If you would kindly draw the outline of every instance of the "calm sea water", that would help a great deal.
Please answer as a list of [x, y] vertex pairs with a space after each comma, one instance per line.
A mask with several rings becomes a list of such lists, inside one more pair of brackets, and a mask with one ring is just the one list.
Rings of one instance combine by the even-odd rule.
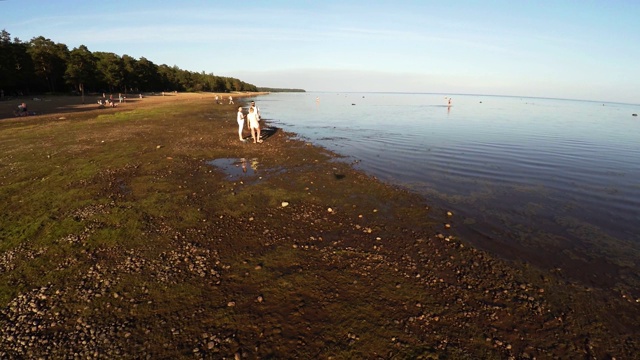
[[350, 93], [275, 93], [256, 99], [263, 116], [273, 125], [296, 133], [303, 138], [358, 161], [357, 167], [385, 181], [409, 188], [443, 210], [451, 210], [456, 214], [454, 228], [476, 245], [510, 259], [525, 260], [596, 286], [640, 288], [640, 277], [637, 270], [640, 263], [640, 118], [631, 114], [640, 112], [640, 106], [623, 104], [550, 99], [467, 95], [451, 95], [452, 106], [448, 107], [444, 94]]

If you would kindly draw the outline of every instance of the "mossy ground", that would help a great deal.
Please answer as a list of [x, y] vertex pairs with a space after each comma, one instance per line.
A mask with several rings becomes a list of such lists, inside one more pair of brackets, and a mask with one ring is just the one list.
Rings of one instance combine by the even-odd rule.
[[[337, 156], [273, 127], [262, 145], [237, 141], [234, 105], [214, 105], [211, 96], [180, 94], [182, 101], [157, 102], [155, 106], [88, 111], [0, 121], [0, 358], [40, 357], [163, 358], [358, 358], [433, 359], [632, 358], [638, 355], [639, 312], [637, 301], [566, 282], [525, 265], [500, 261], [454, 237], [442, 224], [456, 222], [411, 193], [383, 184], [337, 160]], [[207, 162], [222, 158], [255, 159], [258, 171], [252, 177], [234, 178]]]

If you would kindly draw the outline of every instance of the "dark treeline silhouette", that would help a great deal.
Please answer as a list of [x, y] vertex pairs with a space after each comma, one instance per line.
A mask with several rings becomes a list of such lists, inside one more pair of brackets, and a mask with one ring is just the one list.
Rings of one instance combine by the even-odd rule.
[[303, 89], [289, 88], [277, 88], [261, 87], [257, 87], [257, 91], [262, 92], [305, 92], [307, 91]]
[[0, 88], [5, 96], [51, 93], [63, 93], [84, 94], [89, 92], [104, 93], [129, 93], [165, 91], [205, 91], [218, 92], [241, 91], [257, 91], [257, 87], [234, 78], [181, 70], [177, 66], [157, 65], [143, 57], [136, 59], [127, 55], [119, 55], [107, 52], [91, 52], [86, 46], [82, 45], [70, 51], [65, 44], [55, 43], [51, 40], [40, 36], [23, 43], [18, 37], [11, 40], [10, 33], [3, 29], [0, 35]]

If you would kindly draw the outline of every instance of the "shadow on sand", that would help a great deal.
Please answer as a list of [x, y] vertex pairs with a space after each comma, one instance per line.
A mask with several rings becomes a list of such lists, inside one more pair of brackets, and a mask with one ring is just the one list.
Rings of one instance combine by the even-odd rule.
[[261, 128], [261, 134], [260, 138], [263, 140], [265, 140], [269, 138], [274, 135], [278, 130], [278, 128], [276, 127], [271, 126], [267, 126], [263, 128]]

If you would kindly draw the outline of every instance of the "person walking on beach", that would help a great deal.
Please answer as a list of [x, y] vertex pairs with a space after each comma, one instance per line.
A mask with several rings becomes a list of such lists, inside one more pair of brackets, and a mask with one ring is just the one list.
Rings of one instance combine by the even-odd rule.
[[254, 107], [253, 106], [249, 108], [249, 112], [247, 116], [248, 125], [250, 129], [252, 138], [253, 139], [253, 143], [261, 143], [264, 141], [260, 139], [260, 131], [259, 120], [258, 115], [254, 109]]
[[242, 134], [245, 120], [245, 117], [242, 110], [242, 107], [238, 107], [237, 119], [238, 127], [238, 133], [240, 141], [243, 141], [244, 143], [244, 139]]
[[232, 96], [229, 96], [229, 104], [234, 104]]

